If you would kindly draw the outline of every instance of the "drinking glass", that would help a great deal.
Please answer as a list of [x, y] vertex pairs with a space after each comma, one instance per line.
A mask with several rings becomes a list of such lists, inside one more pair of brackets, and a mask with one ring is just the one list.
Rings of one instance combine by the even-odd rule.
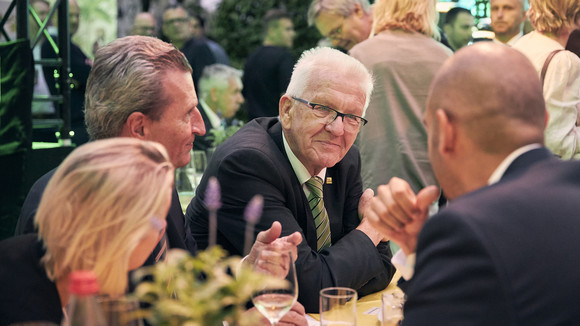
[[113, 298], [106, 296], [99, 296], [97, 300], [103, 311], [108, 326], [143, 326], [144, 324], [143, 320], [140, 316], [140, 309], [138, 301], [127, 297]]
[[252, 296], [252, 300], [255, 306], [270, 322], [274, 326], [278, 325], [280, 320], [292, 307], [296, 301], [298, 295], [297, 282], [293, 257], [291, 251], [275, 251], [268, 249], [263, 249], [259, 253], [254, 266], [256, 272], [268, 275], [269, 277], [265, 278], [262, 288]]
[[382, 326], [399, 326], [403, 318], [404, 293], [397, 291], [398, 292], [382, 293]]
[[191, 159], [190, 164], [192, 173], [190, 175], [192, 185], [194, 189], [198, 186], [202, 178], [205, 170], [207, 166], [207, 157], [205, 151], [201, 150], [195, 150], [191, 152]]
[[356, 326], [356, 312], [357, 292], [352, 289], [344, 287], [331, 287], [320, 290], [320, 318], [321, 326]]

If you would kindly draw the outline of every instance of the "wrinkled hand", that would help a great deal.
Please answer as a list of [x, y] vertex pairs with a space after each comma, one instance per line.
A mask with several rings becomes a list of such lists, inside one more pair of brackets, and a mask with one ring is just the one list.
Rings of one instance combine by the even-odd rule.
[[[293, 306], [290, 311], [283, 316], [278, 325], [283, 326], [281, 325], [287, 326], [285, 325], [294, 326], [307, 326], [308, 324], [305, 314], [305, 310], [303, 306], [297, 301]], [[267, 326], [271, 325], [269, 321], [255, 308], [252, 308], [247, 311], [247, 313], [255, 313], [260, 315], [261, 325]]]
[[256, 240], [245, 260], [246, 264], [254, 265], [259, 253], [264, 249], [268, 249], [275, 252], [292, 252], [292, 256], [295, 263], [297, 256], [297, 247], [302, 241], [302, 237], [300, 233], [296, 232], [290, 235], [284, 237], [280, 237], [282, 229], [280, 222], [275, 221], [269, 229], [262, 231], [257, 235]]
[[439, 197], [439, 189], [435, 186], [430, 186], [423, 189], [416, 195], [407, 182], [399, 178], [392, 178], [388, 184], [379, 186], [377, 190], [377, 195], [371, 201], [369, 209], [365, 212], [365, 216], [374, 227], [384, 234], [399, 246], [407, 255], [415, 252], [418, 235], [428, 216], [428, 211], [429, 205]]

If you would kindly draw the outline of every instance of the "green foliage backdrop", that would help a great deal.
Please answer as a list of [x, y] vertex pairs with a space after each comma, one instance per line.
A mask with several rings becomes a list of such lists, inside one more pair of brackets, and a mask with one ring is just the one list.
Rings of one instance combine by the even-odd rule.
[[242, 69], [246, 58], [253, 50], [262, 44], [262, 18], [268, 10], [276, 8], [285, 8], [292, 17], [295, 26], [296, 36], [294, 42], [293, 53], [297, 59], [302, 52], [315, 46], [321, 37], [319, 33], [314, 26], [308, 28], [306, 15], [310, 1], [306, 0], [222, 0], [215, 12], [210, 27], [209, 36], [222, 45], [230, 57], [231, 65]]

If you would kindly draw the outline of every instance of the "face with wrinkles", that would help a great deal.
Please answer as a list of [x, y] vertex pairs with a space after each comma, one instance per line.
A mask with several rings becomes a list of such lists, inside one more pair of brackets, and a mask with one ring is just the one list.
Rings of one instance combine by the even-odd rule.
[[162, 83], [165, 97], [170, 101], [164, 109], [160, 119], [156, 121], [149, 119], [146, 137], [149, 140], [156, 141], [164, 145], [170, 157], [172, 163], [176, 168], [184, 166], [190, 161], [190, 152], [196, 135], [205, 135], [205, 127], [200, 113], [196, 107], [198, 102], [193, 83], [191, 73], [186, 71], [174, 70], [170, 70], [165, 73]]
[[[312, 175], [318, 174], [324, 167], [331, 167], [338, 163], [344, 157], [355, 141], [358, 132], [348, 132], [344, 130], [344, 123], [342, 118], [338, 117], [330, 124], [326, 124], [319, 118], [315, 116], [310, 106], [294, 99], [288, 95], [284, 95], [281, 101], [280, 117], [286, 138], [292, 151]], [[366, 94], [360, 81], [334, 71], [318, 72], [311, 72], [310, 80], [315, 81], [308, 84], [300, 98], [310, 102], [325, 105], [345, 114], [351, 114], [359, 116], [363, 115]]]

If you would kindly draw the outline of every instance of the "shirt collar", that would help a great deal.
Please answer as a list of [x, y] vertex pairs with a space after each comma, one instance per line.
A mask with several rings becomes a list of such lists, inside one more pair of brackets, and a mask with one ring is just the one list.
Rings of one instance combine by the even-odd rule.
[[504, 43], [500, 41], [496, 38], [494, 36], [493, 40], [495, 43], [507, 45], [511, 47], [512, 46], [523, 36], [523, 32], [521, 30], [520, 32], [510, 39], [508, 42]]
[[[285, 137], [284, 132], [282, 132], [282, 135], [284, 147], [289, 160], [292, 167], [301, 185], [302, 185], [312, 177], [306, 168], [302, 163], [296, 156], [291, 149]], [[318, 175], [323, 181], [326, 174], [326, 168], [323, 168]]]
[[221, 120], [217, 114], [213, 111], [203, 99], [199, 99], [199, 103], [200, 103], [202, 108], [206, 114], [211, 124], [213, 129], [221, 128]]
[[540, 148], [543, 145], [536, 143], [532, 144], [526, 145], [517, 149], [507, 156], [498, 166], [492, 174], [488, 180], [488, 186], [498, 182], [503, 176], [508, 167], [513, 163], [513, 161], [523, 154], [534, 149]]

